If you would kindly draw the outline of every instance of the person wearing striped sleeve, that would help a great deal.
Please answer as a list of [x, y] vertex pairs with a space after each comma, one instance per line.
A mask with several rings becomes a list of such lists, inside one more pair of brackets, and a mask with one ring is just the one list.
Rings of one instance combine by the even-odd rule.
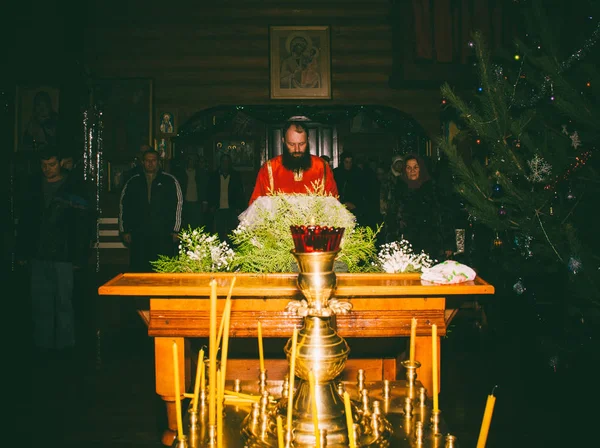
[[152, 272], [151, 261], [157, 260], [160, 255], [173, 256], [176, 252], [176, 245], [181, 224], [183, 197], [180, 185], [175, 177], [161, 169], [158, 162], [159, 156], [154, 149], [144, 151], [142, 160], [143, 172], [135, 174], [128, 179], [121, 192], [119, 207], [119, 230], [125, 245], [130, 249], [130, 264], [129, 268], [131, 272]]

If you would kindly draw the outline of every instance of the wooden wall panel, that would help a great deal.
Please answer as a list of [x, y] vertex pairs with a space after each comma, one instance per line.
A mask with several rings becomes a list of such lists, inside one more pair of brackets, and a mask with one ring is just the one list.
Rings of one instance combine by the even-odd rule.
[[216, 6], [188, 1], [176, 2], [165, 8], [164, 2], [156, 0], [133, 0], [114, 8], [99, 0], [91, 6], [86, 34], [86, 61], [95, 77], [149, 77], [153, 79], [155, 107], [178, 106], [180, 124], [193, 113], [208, 107], [229, 104], [269, 104], [269, 25], [331, 25], [332, 100], [320, 100], [316, 104], [378, 104], [396, 107], [407, 113], [421, 117], [422, 123], [432, 134], [438, 131], [438, 94], [390, 89], [388, 80], [392, 70], [391, 2], [387, 0], [361, 1], [344, 1], [340, 0], [310, 1], [299, 4], [270, 0], [264, 1], [237, 0], [222, 2]]

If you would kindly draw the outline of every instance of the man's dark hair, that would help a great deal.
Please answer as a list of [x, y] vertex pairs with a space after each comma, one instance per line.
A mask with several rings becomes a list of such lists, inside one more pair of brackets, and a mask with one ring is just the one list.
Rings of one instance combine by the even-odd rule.
[[57, 146], [53, 145], [48, 145], [39, 153], [39, 157], [40, 161], [44, 160], [48, 160], [54, 157], [60, 162], [62, 159], [62, 157], [59, 150]]
[[159, 157], [159, 153], [155, 150], [151, 148], [144, 151], [142, 155], [142, 159], [144, 159], [147, 154], [156, 154], [157, 158]]
[[340, 156], [340, 160], [343, 161], [348, 158], [353, 159], [354, 157], [352, 152], [348, 151], [344, 151]]

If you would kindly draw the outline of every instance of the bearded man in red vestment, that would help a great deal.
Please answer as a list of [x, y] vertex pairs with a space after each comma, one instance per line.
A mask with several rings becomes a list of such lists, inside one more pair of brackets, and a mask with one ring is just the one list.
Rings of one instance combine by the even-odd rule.
[[259, 171], [254, 189], [249, 202], [250, 206], [258, 197], [270, 195], [277, 193], [295, 193], [306, 194], [322, 188], [324, 193], [337, 197], [338, 192], [332, 171], [328, 163], [319, 157], [310, 154], [308, 142], [308, 133], [306, 127], [301, 122], [290, 122], [286, 128], [283, 140], [285, 144], [283, 154], [275, 157], [266, 162]]

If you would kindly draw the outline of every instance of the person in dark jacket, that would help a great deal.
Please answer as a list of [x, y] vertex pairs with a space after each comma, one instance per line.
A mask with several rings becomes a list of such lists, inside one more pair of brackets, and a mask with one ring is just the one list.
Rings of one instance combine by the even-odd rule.
[[431, 258], [442, 260], [452, 255], [455, 244], [453, 238], [452, 231], [444, 220], [444, 214], [439, 202], [435, 185], [428, 172], [425, 162], [420, 156], [410, 154], [404, 157], [404, 168], [394, 189], [386, 221], [388, 229], [388, 242], [406, 239], [412, 244], [415, 253], [420, 253], [423, 249]]
[[79, 182], [75, 182], [61, 166], [61, 158], [56, 147], [50, 144], [40, 155], [41, 167], [41, 174], [34, 177], [19, 205], [19, 222], [16, 254], [20, 265], [30, 264], [31, 273], [31, 293], [33, 333], [33, 343], [35, 348], [46, 353], [73, 349], [75, 345], [75, 316], [73, 306], [74, 269], [83, 268], [89, 254], [91, 230], [90, 207]]
[[243, 185], [240, 173], [232, 169], [232, 160], [230, 154], [223, 154], [220, 158], [220, 167], [210, 175], [208, 186], [208, 201], [209, 209], [214, 217], [212, 231], [218, 234], [220, 240], [230, 242], [229, 235], [237, 226], [239, 221], [238, 216], [245, 207], [246, 202], [244, 195]]
[[158, 153], [151, 148], [144, 152], [142, 162], [144, 172], [135, 174], [125, 183], [120, 197], [119, 220], [119, 230], [123, 240], [130, 250], [130, 271], [135, 272], [153, 272], [152, 266], [150, 262], [158, 259], [160, 255], [171, 256], [175, 254], [176, 244], [181, 226], [182, 205], [183, 199], [179, 183], [175, 177], [159, 168], [158, 161]]
[[183, 204], [183, 226], [194, 228], [206, 227], [206, 217], [208, 209], [207, 193], [208, 177], [208, 171], [199, 157], [195, 154], [190, 154], [184, 159], [185, 165], [181, 163], [175, 164], [172, 171], [180, 184], [184, 201]]
[[340, 159], [341, 164], [333, 170], [335, 180], [339, 194], [339, 199], [341, 203], [345, 205], [347, 209], [355, 215], [358, 223], [364, 226], [365, 216], [364, 218], [365, 206], [365, 181], [361, 170], [354, 163], [354, 157], [351, 152], [346, 151], [341, 154]]

